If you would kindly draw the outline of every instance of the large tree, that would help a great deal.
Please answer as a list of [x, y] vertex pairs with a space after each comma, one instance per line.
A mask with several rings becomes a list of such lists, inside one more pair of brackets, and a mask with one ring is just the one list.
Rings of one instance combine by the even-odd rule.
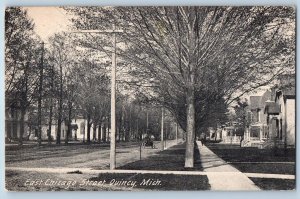
[[56, 144], [61, 144], [61, 133], [62, 123], [64, 119], [64, 104], [67, 94], [66, 86], [67, 84], [66, 80], [69, 78], [71, 69], [73, 65], [72, 65], [74, 61], [75, 57], [73, 57], [74, 49], [72, 45], [72, 40], [69, 35], [64, 33], [56, 34], [49, 39], [50, 47], [50, 55], [53, 61], [52, 63], [55, 71], [57, 71], [57, 85], [55, 98], [56, 96], [58, 104], [57, 113], [57, 125], [56, 140]]
[[[40, 40], [33, 30], [34, 24], [24, 9], [17, 7], [8, 7], [5, 11], [5, 94], [6, 108], [13, 112], [20, 112], [20, 128], [19, 143], [22, 144], [24, 131], [25, 131], [25, 115], [28, 110], [28, 107], [35, 102], [36, 98], [38, 81], [39, 76], [38, 71], [40, 60], [41, 51], [40, 50]], [[7, 132], [8, 138], [11, 132]]]

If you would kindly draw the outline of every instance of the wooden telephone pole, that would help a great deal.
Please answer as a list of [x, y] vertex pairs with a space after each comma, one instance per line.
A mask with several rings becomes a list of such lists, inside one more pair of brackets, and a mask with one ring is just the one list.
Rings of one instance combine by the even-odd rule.
[[114, 26], [112, 30], [84, 30], [73, 33], [86, 33], [107, 34], [112, 34], [113, 38], [113, 44], [112, 59], [111, 80], [111, 125], [110, 146], [110, 169], [112, 170], [116, 168], [116, 63], [116, 33], [121, 33], [124, 31], [122, 30], [116, 30]]
[[161, 122], [161, 149], [163, 152], [164, 148], [164, 107], [162, 107], [162, 111]]

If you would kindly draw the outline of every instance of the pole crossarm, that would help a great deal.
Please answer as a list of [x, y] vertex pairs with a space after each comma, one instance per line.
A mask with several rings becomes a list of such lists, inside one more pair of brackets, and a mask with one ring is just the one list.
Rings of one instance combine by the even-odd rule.
[[113, 30], [80, 30], [69, 32], [71, 33], [75, 33], [73, 34], [80, 33], [78, 34], [83, 33], [92, 33], [105, 34], [118, 33], [122, 33], [125, 31], [121, 30], [117, 30], [111, 29]]

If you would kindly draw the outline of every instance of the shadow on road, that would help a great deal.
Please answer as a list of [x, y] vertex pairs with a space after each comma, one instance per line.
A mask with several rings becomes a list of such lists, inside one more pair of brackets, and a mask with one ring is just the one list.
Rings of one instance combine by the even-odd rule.
[[135, 170], [165, 170], [182, 171], [189, 170], [198, 171], [202, 171], [203, 169], [201, 165], [199, 151], [197, 146], [195, 143], [194, 154], [194, 168], [190, 169], [184, 168], [185, 156], [185, 143], [181, 143], [183, 144], [176, 145], [169, 148], [163, 151], [159, 151], [154, 155], [144, 159], [127, 164], [118, 168], [118, 169]]

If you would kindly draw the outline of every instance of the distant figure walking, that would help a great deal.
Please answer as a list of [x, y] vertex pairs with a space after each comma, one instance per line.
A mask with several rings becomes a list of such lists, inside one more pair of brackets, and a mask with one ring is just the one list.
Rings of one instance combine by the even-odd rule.
[[206, 140], [206, 134], [205, 133], [201, 133], [200, 135], [200, 139], [202, 146], [205, 144]]

